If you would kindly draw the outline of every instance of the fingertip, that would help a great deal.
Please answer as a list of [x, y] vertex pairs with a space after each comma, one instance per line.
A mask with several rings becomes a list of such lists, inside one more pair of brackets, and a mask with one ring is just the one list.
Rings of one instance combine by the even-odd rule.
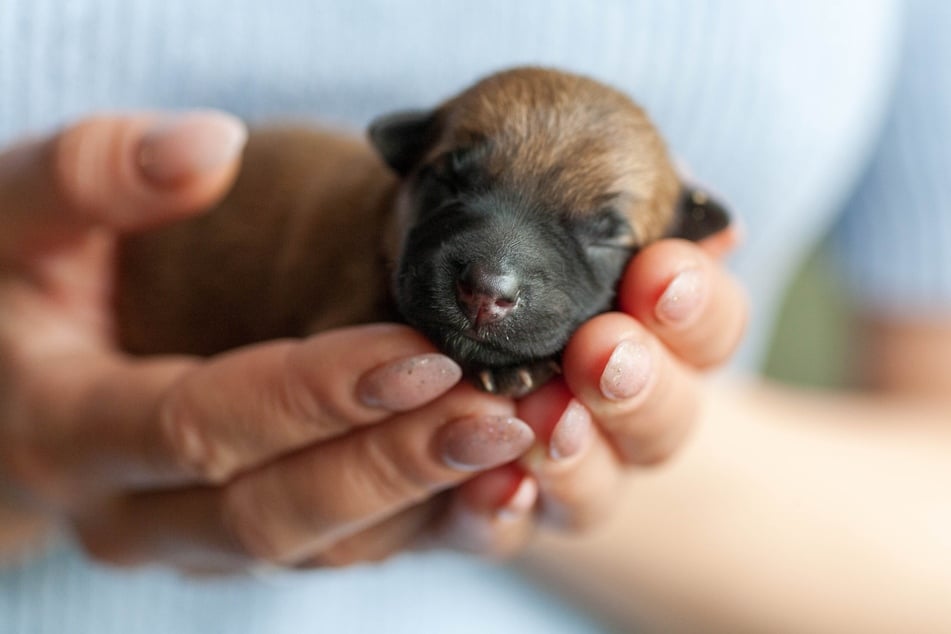
[[91, 116], [65, 129], [51, 141], [50, 162], [54, 187], [59, 199], [51, 205], [61, 213], [77, 217], [91, 224], [102, 224], [121, 230], [143, 229], [186, 216], [210, 207], [229, 189], [238, 172], [241, 152], [247, 139], [247, 130], [241, 121], [229, 114], [210, 110], [163, 116], [154, 114]]
[[618, 306], [623, 311], [646, 323], [657, 322], [655, 307], [672, 281], [682, 272], [691, 271], [702, 277], [707, 275], [710, 265], [710, 259], [696, 243], [678, 239], [671, 239], [658, 242], [650, 245], [637, 254], [630, 262], [622, 278], [618, 292]]
[[701, 246], [684, 240], [666, 240], [648, 246], [632, 260], [619, 286], [618, 308], [642, 324], [679, 358], [696, 368], [709, 368], [723, 363], [736, 348], [745, 330], [749, 306], [746, 294], [739, 282]]
[[493, 468], [516, 460], [533, 446], [535, 439], [534, 431], [524, 422], [512, 416], [493, 414], [465, 417], [446, 424], [439, 431], [436, 438], [437, 452], [443, 464], [456, 471], [473, 472]]
[[649, 362], [651, 354], [643, 328], [629, 315], [614, 312], [602, 314], [588, 321], [579, 328], [568, 343], [563, 356], [563, 369], [565, 380], [572, 393], [579, 397], [587, 407], [635, 397], [634, 392], [641, 391], [650, 375], [650, 367], [645, 368], [645, 362]]
[[563, 361], [564, 379], [580, 402], [587, 407], [598, 426], [606, 435], [622, 460], [630, 464], [649, 465], [663, 462], [680, 446], [697, 415], [699, 398], [695, 375], [665, 352], [665, 347], [630, 316], [618, 313], [609, 313], [590, 320], [569, 343]]
[[227, 113], [213, 110], [198, 110], [161, 118], [142, 137], [138, 146], [136, 160], [142, 175], [160, 189], [174, 189], [186, 185], [190, 180], [214, 173], [234, 163], [249, 138], [247, 128], [240, 119]]
[[449, 358], [439, 353], [432, 343], [412, 328], [400, 324], [378, 323], [341, 328], [315, 334], [288, 347], [283, 363], [282, 373], [289, 387], [283, 388], [289, 398], [282, 397], [279, 402], [294, 405], [295, 417], [314, 419], [324, 416], [353, 425], [369, 425], [394, 415], [418, 409], [463, 388], [461, 368]]
[[424, 353], [407, 357], [399, 358], [374, 368], [359, 378], [356, 389], [357, 398], [365, 406], [393, 412], [403, 412], [415, 409], [446, 393], [462, 379], [461, 367], [448, 357], [437, 353]]

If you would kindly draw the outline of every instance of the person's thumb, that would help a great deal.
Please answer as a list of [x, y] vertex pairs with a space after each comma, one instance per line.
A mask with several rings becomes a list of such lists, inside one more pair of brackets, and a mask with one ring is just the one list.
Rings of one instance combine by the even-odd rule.
[[0, 222], [5, 230], [0, 233], [0, 255], [12, 256], [63, 240], [98, 225], [122, 231], [142, 230], [193, 214], [214, 205], [229, 189], [238, 170], [241, 152], [248, 135], [243, 123], [231, 115], [214, 111], [194, 111], [171, 115], [150, 114], [94, 116], [81, 121], [45, 140], [25, 143], [0, 154]]

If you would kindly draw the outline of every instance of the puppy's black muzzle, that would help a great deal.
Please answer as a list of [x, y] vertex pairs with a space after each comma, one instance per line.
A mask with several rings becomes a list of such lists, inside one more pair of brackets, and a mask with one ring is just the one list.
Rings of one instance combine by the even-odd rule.
[[593, 272], [577, 239], [549, 214], [535, 214], [500, 205], [465, 205], [459, 202], [423, 216], [407, 235], [396, 281], [397, 308], [406, 320], [433, 340], [443, 350], [465, 366], [501, 367], [554, 357], [563, 348], [572, 332], [586, 319], [609, 306], [614, 283], [605, 286]]

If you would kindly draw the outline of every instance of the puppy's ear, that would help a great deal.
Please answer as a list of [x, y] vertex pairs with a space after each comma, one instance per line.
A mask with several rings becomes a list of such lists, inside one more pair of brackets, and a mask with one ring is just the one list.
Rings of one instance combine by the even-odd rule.
[[685, 185], [682, 189], [672, 228], [668, 236], [697, 241], [716, 233], [730, 225], [730, 218], [729, 213], [725, 207], [703, 190], [690, 186]]
[[371, 123], [368, 132], [370, 141], [388, 165], [401, 176], [405, 176], [413, 169], [436, 138], [437, 134], [437, 116], [435, 111], [404, 111], [382, 116]]

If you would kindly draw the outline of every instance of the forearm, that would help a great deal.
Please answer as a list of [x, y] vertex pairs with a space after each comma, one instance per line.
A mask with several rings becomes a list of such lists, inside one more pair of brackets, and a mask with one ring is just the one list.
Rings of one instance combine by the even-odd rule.
[[951, 504], [946, 493], [951, 477], [951, 429], [946, 408], [870, 397], [840, 397], [783, 390], [765, 385], [717, 385], [711, 391], [707, 413], [691, 443], [666, 468], [633, 474], [627, 481], [616, 522], [583, 540], [539, 539], [524, 564], [613, 619], [629, 624], [636, 619], [652, 621], [662, 630], [716, 631], [875, 632], [951, 630]]

